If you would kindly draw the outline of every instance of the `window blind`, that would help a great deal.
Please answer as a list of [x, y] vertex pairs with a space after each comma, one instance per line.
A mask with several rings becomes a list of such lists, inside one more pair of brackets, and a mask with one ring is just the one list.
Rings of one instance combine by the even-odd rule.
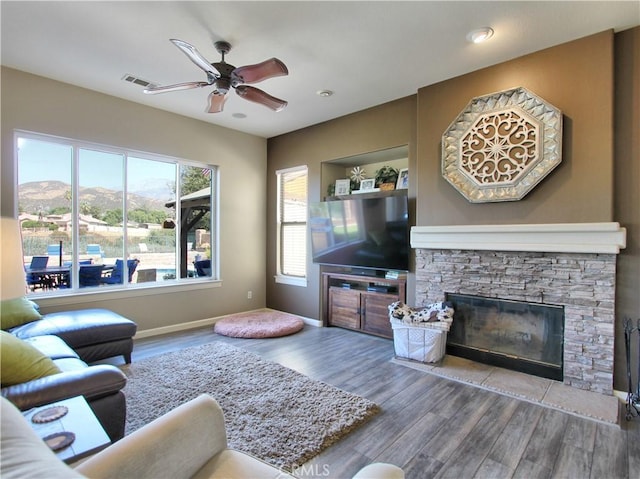
[[302, 277], [306, 277], [306, 257], [307, 205], [307, 193], [308, 175], [306, 167], [299, 167], [278, 172], [278, 210], [279, 232], [279, 273], [283, 275]]

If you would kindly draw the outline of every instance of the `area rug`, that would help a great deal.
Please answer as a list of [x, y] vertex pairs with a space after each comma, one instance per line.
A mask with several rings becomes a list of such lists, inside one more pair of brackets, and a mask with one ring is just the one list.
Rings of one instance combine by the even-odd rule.
[[126, 435], [181, 404], [203, 393], [208, 393], [218, 401], [224, 411], [226, 428], [230, 447], [247, 452], [275, 466], [290, 470], [313, 457], [377, 413], [380, 408], [371, 401], [310, 378], [276, 363], [265, 360], [254, 354], [227, 344], [217, 342], [145, 359], [122, 367], [128, 379], [124, 392], [127, 399]]
[[221, 335], [240, 338], [261, 338], [280, 337], [296, 333], [303, 329], [305, 323], [298, 316], [274, 310], [261, 310], [235, 314], [226, 317], [216, 322], [214, 326], [214, 332]]

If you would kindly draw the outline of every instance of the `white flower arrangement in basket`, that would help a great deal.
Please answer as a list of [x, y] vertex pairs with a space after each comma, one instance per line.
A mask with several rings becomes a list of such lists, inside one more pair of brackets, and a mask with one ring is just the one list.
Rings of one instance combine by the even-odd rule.
[[401, 302], [395, 302], [388, 306], [390, 320], [393, 332], [395, 353], [397, 357], [427, 363], [439, 362], [445, 356], [447, 334], [453, 320], [454, 311], [450, 303], [444, 302], [431, 304], [424, 308], [414, 309]]

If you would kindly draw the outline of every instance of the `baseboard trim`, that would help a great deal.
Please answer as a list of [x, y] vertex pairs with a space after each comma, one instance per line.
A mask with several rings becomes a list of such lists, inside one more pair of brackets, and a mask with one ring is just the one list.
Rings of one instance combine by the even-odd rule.
[[[193, 329], [201, 328], [213, 325], [219, 320], [231, 315], [232, 314], [182, 323], [166, 326], [138, 331], [134, 337], [134, 339], [140, 339]], [[305, 324], [316, 327], [322, 327], [322, 321], [299, 316]], [[259, 308], [259, 309], [247, 311], [245, 312], [260, 311], [276, 311], [270, 308]]]
[[134, 339], [139, 339], [156, 336], [193, 329], [200, 328], [212, 325], [222, 317], [210, 318], [177, 324], [139, 331], [136, 332]]

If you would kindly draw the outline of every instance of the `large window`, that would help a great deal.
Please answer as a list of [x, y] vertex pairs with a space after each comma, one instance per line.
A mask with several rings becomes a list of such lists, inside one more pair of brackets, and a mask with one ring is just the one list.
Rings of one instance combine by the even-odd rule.
[[16, 137], [18, 182], [17, 191], [26, 276], [31, 294], [44, 294], [128, 288], [143, 282], [147, 286], [194, 280], [198, 278], [217, 278], [217, 261], [214, 244], [217, 237], [214, 227], [217, 170], [214, 166], [195, 164], [182, 160], [18, 131]]
[[278, 188], [278, 270], [276, 280], [285, 283], [306, 285], [307, 210], [307, 181], [308, 175], [306, 166], [276, 171]]

